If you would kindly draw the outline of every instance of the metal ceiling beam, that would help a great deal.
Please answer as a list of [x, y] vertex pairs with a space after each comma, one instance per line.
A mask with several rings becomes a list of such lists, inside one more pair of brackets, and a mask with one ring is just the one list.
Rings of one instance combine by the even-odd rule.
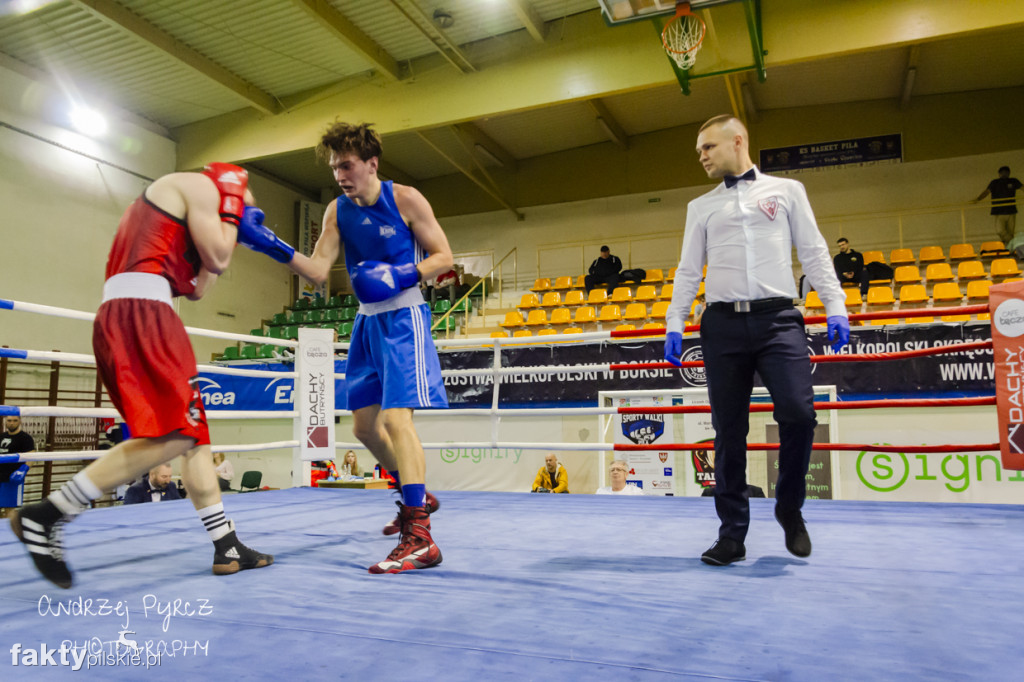
[[425, 135], [417, 130], [416, 134], [420, 139], [441, 156], [460, 172], [500, 204], [515, 215], [518, 220], [522, 221], [526, 217], [518, 211], [517, 208], [506, 199], [493, 187], [487, 182], [479, 178], [469, 169], [452, 157], [449, 153], [432, 141]]
[[460, 137], [471, 142], [471, 146], [480, 145], [496, 158], [507, 171], [514, 172], [518, 169], [518, 160], [496, 141], [474, 124], [468, 123], [456, 124], [452, 127]]
[[[410, 3], [408, 11], [398, 0], [388, 0], [406, 19], [412, 25], [432, 43], [440, 54], [456, 68], [464, 73], [475, 72], [476, 68], [456, 44], [448, 38], [444, 31], [434, 25], [432, 21], [415, 2]], [[429, 25], [430, 31], [423, 27]]]
[[913, 90], [916, 75], [920, 49], [918, 45], [913, 45], [910, 50], [907, 66], [904, 76], [903, 86], [901, 92], [901, 109], [906, 109], [909, 105]]
[[278, 114], [283, 108], [281, 104], [275, 97], [232, 73], [201, 54], [112, 0], [71, 0], [72, 3], [88, 11], [103, 21], [119, 29], [124, 30], [152, 46], [164, 52], [204, 76], [239, 96], [251, 106], [267, 114]]
[[534, 6], [525, 0], [506, 0], [535, 41], [543, 43], [545, 39], [546, 25]]
[[325, 0], [292, 0], [294, 4], [301, 8], [348, 47], [373, 64], [374, 68], [391, 81], [399, 81], [401, 76], [398, 63], [389, 53]]
[[624, 149], [628, 149], [629, 145], [628, 139], [628, 135], [614, 117], [605, 105], [600, 99], [592, 99], [587, 102], [590, 106], [596, 115], [597, 121], [611, 141]]
[[415, 185], [417, 181], [414, 177], [403, 171], [392, 164], [380, 160], [378, 167], [379, 174], [390, 180], [396, 181], [400, 184], [411, 185]]

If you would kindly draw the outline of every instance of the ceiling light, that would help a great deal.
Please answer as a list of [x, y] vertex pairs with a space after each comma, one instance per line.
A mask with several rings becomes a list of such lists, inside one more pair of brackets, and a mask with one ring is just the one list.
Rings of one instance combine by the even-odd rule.
[[454, 23], [454, 18], [450, 11], [438, 7], [433, 14], [433, 19], [440, 29], [445, 29], [450, 28]]
[[70, 114], [70, 120], [73, 127], [81, 133], [91, 137], [102, 137], [107, 131], [108, 127], [106, 119], [99, 111], [88, 107], [76, 105], [72, 107]]

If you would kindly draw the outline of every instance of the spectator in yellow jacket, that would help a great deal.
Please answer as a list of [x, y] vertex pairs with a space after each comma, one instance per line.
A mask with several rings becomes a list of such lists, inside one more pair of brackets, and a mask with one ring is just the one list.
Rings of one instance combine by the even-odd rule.
[[545, 465], [539, 469], [532, 487], [532, 492], [547, 493], [569, 493], [568, 484], [568, 475], [566, 469], [558, 463], [555, 453], [549, 453], [545, 458]]

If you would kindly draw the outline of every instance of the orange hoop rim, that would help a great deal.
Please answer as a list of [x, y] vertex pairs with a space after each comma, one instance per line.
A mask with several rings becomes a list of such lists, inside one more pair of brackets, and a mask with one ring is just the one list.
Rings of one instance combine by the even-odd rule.
[[[664, 50], [674, 54], [686, 54], [695, 51], [699, 49], [706, 34], [706, 25], [699, 15], [695, 14], [692, 10], [689, 2], [681, 2], [676, 5], [676, 11], [675, 16], [666, 23], [661, 33]], [[669, 45], [667, 40], [666, 35], [672, 25], [687, 16], [692, 16], [700, 23], [701, 29], [700, 36], [694, 45], [684, 50], [679, 50], [675, 49]]]

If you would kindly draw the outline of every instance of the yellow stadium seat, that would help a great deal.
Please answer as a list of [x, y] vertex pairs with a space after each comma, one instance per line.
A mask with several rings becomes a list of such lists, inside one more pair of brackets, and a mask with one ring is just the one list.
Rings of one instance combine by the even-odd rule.
[[824, 310], [824, 305], [820, 299], [819, 295], [816, 291], [812, 291], [807, 294], [805, 302], [805, 307], [808, 311], [815, 310]]
[[597, 319], [600, 322], [618, 322], [622, 320], [620, 306], [613, 304], [609, 304], [602, 307], [599, 315]]
[[659, 299], [668, 300], [672, 298], [674, 288], [674, 284], [664, 284], [659, 294]]
[[863, 262], [865, 265], [872, 262], [880, 262], [884, 263], [884, 256], [882, 250], [871, 250], [862, 252]]
[[964, 260], [957, 265], [957, 277], [958, 281], [963, 282], [976, 279], [985, 279], [987, 276], [984, 265], [980, 260]]
[[664, 324], [657, 322], [648, 322], [643, 325], [641, 329], [648, 329], [653, 330], [664, 329], [666, 328]]
[[989, 289], [992, 284], [990, 281], [982, 279], [983, 280], [972, 280], [967, 283], [966, 293], [968, 300], [971, 304], [977, 304], [988, 301], [989, 297]]
[[863, 301], [861, 292], [858, 288], [846, 289], [846, 299], [845, 304], [848, 309], [854, 309], [858, 312], [862, 306]]
[[585, 275], [579, 275], [576, 279], [574, 285], [573, 289], [585, 289]]
[[972, 244], [962, 243], [960, 244], [955, 244], [950, 246], [949, 259], [952, 262], [975, 259], [977, 255]]
[[582, 329], [578, 327], [570, 327], [563, 330], [562, 334], [576, 334], [583, 333]]
[[562, 299], [561, 293], [557, 291], [549, 291], [544, 294], [540, 304], [541, 307], [550, 308], [561, 306], [562, 302], [561, 297]]
[[632, 324], [620, 324], [615, 327], [613, 331], [633, 331], [637, 328]]
[[926, 307], [929, 300], [928, 295], [924, 286], [920, 284], [908, 284], [901, 287], [899, 293], [900, 309], [917, 308]]
[[533, 333], [529, 330], [524, 329], [522, 330], [518, 330], [514, 332], [512, 336], [516, 338], [523, 337], [531, 337]]
[[664, 278], [663, 269], [651, 269], [646, 271], [646, 277], [643, 279], [643, 283], [661, 283]]
[[986, 241], [981, 244], [980, 249], [981, 254], [984, 255], [987, 253], [999, 253], [1007, 251], [1005, 245], [1002, 241]]
[[665, 319], [668, 307], [669, 307], [670, 303], [669, 301], [658, 301], [652, 305], [650, 316], [651, 319]]
[[499, 325], [506, 328], [521, 327], [524, 325], [524, 320], [522, 314], [517, 311], [511, 311], [506, 313], [505, 318]]
[[937, 307], [959, 306], [962, 302], [963, 298], [963, 293], [958, 284], [953, 282], [943, 282], [935, 285], [932, 296], [933, 304]]
[[665, 279], [666, 282], [673, 282], [676, 274], [677, 267], [671, 267], [666, 274]]
[[542, 329], [538, 331], [537, 336], [555, 335], [559, 332], [553, 329]]
[[596, 314], [594, 306], [581, 306], [576, 309], [573, 318], [574, 325], [592, 324], [596, 323]]
[[613, 292], [609, 300], [612, 303], [627, 303], [632, 301], [632, 293], [630, 287], [616, 287]]
[[948, 282], [954, 279], [952, 270], [949, 264], [944, 262], [932, 263], [926, 267], [925, 276], [927, 283], [931, 284], [941, 282]]
[[566, 325], [571, 324], [572, 320], [571, 311], [567, 308], [558, 308], [552, 311], [550, 321], [550, 325]]
[[921, 264], [945, 261], [946, 257], [944, 252], [941, 246], [925, 246], [920, 249], [918, 256], [918, 260]]
[[868, 291], [868, 297], [867, 302], [869, 306], [879, 307], [886, 306], [891, 307], [895, 301], [893, 297], [892, 291], [889, 287], [881, 286], [876, 287], [870, 287]]
[[543, 292], [549, 290], [551, 287], [551, 282], [549, 278], [537, 278], [533, 286], [531, 287], [530, 291], [537, 292]]
[[903, 265], [895, 268], [894, 281], [896, 285], [911, 284], [922, 283], [922, 278], [919, 268], [915, 265]]
[[552, 289], [561, 290], [567, 290], [573, 288], [573, 280], [571, 276], [561, 276], [556, 278], [551, 287]]
[[647, 318], [647, 311], [645, 303], [632, 303], [627, 306], [622, 319], [632, 321], [643, 320]]
[[506, 332], [500, 331], [495, 331], [490, 333], [490, 338], [508, 338], [508, 334]]
[[523, 294], [518, 307], [522, 309], [527, 309], [539, 307], [540, 302], [536, 294], [533, 293]]
[[890, 265], [896, 268], [897, 266], [916, 263], [916, 261], [912, 249], [906, 248], [900, 248], [894, 249], [890, 252]]
[[656, 287], [653, 285], [643, 285], [638, 288], [634, 300], [638, 302], [648, 301], [652, 301], [657, 298]]
[[563, 303], [567, 306], [578, 306], [584, 304], [584, 296], [582, 291], [576, 290], [571, 290], [566, 293]]
[[587, 300], [587, 305], [603, 305], [608, 299], [608, 295], [606, 290], [602, 288], [590, 290]]
[[530, 311], [525, 322], [525, 326], [543, 326], [548, 324], [547, 313], [541, 309], [535, 309]]
[[706, 291], [705, 290], [705, 282], [701, 281], [699, 284], [698, 289], [696, 296], [698, 298], [705, 296]]
[[990, 271], [990, 275], [993, 282], [999, 283], [1011, 278], [1019, 277], [1021, 272], [1014, 258], [999, 258], [991, 261]]

